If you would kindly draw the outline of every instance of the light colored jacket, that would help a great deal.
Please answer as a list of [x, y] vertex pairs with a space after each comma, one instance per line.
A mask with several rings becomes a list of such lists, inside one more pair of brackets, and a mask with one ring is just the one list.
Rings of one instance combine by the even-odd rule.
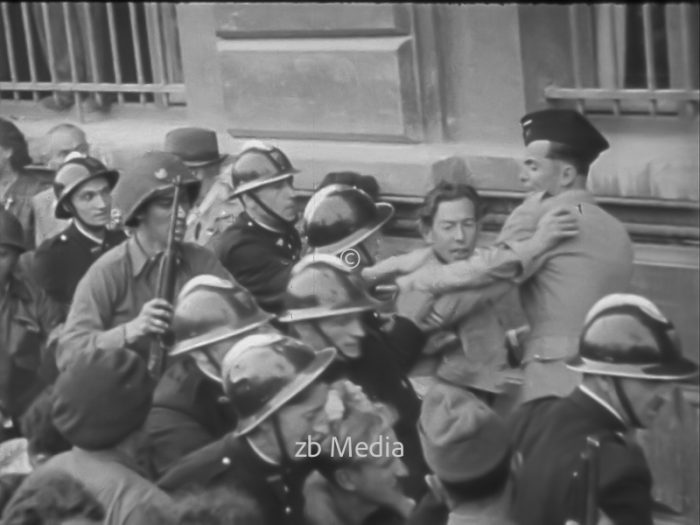
[[[505, 346], [505, 331], [494, 307], [494, 303], [513, 286], [505, 280], [492, 286], [476, 289], [468, 289], [449, 293], [436, 297], [424, 292], [416, 291], [401, 293], [397, 299], [397, 311], [401, 313], [409, 310], [414, 311], [413, 320], [422, 331], [429, 332], [444, 330], [452, 331], [458, 336], [461, 346], [443, 351], [435, 373], [438, 377], [452, 383], [494, 392], [500, 392], [505, 378], [503, 374], [507, 366], [507, 360]], [[434, 255], [423, 263], [423, 268], [428, 271], [432, 268], [438, 268], [443, 265]]]

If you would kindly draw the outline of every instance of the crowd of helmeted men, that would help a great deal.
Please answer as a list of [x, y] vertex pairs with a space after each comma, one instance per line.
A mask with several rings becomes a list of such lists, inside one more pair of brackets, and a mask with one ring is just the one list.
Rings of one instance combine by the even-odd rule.
[[[634, 248], [624, 224], [598, 206], [585, 184], [591, 165], [610, 144], [579, 112], [549, 108], [521, 118], [524, 149], [520, 180], [529, 193], [507, 218], [493, 243], [480, 233], [488, 212], [462, 158], [444, 159], [444, 173], [424, 197], [415, 222], [421, 246], [389, 255], [382, 231], [391, 226], [396, 210], [380, 189], [381, 176], [339, 170], [323, 176], [301, 211], [293, 183], [299, 171], [280, 148], [260, 140], [247, 141], [236, 155], [220, 153], [215, 131], [193, 127], [175, 129], [166, 135], [162, 150], [143, 152], [117, 171], [93, 155], [84, 131], [64, 123], [47, 132], [44, 165], [34, 165], [23, 133], [10, 120], [0, 119], [0, 511], [4, 525], [100, 523], [114, 524], [369, 525], [527, 525], [652, 524], [655, 510], [650, 469], [634, 435], [677, 399], [676, 383], [697, 377], [698, 365], [684, 357], [674, 325], [649, 299], [630, 293]], [[518, 297], [524, 322], [507, 325], [504, 313], [510, 297]]]

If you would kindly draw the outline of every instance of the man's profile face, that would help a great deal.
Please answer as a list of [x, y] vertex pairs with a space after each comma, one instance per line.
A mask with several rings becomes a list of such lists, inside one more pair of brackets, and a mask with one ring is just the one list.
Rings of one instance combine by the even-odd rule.
[[658, 381], [623, 378], [622, 381], [625, 392], [637, 416], [644, 427], [647, 428], [651, 427], [655, 419], [663, 407], [669, 400], [674, 387], [673, 384], [667, 381]]
[[259, 189], [254, 190], [261, 201], [275, 213], [288, 222], [295, 222], [298, 217], [299, 211], [294, 199], [295, 193], [293, 185], [293, 180], [290, 176], [290, 178], [260, 187]]
[[50, 134], [48, 138], [48, 157], [47, 164], [50, 169], [57, 170], [64, 161], [67, 155], [72, 152], [78, 152], [85, 155], [89, 155], [89, 147], [85, 135], [82, 131], [73, 129], [59, 129]]
[[297, 400], [293, 400], [278, 410], [277, 415], [279, 419], [280, 429], [285, 441], [288, 455], [294, 459], [297, 448], [296, 443], [304, 441], [308, 438], [314, 441], [320, 440], [319, 431], [317, 427], [321, 418], [319, 417], [324, 409], [329, 389], [328, 385], [324, 383], [314, 383], [302, 392]]
[[440, 202], [437, 207], [431, 227], [424, 235], [426, 242], [431, 245], [437, 257], [445, 263], [468, 259], [473, 253], [479, 231], [479, 225], [474, 204], [469, 198], [459, 198], [461, 199]]
[[556, 195], [562, 191], [562, 176], [565, 164], [561, 161], [548, 158], [551, 142], [544, 140], [538, 140], [532, 142], [526, 146], [522, 169], [519, 176], [520, 181], [528, 191], [538, 192], [542, 191], [546, 192], [550, 195]]

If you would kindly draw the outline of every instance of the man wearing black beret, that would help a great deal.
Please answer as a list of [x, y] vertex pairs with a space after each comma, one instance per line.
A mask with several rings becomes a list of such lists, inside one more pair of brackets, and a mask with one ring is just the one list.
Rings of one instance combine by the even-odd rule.
[[[531, 193], [508, 217], [495, 244], [477, 256], [435, 268], [419, 270], [397, 280], [403, 290], [419, 290], [438, 295], [470, 287], [476, 294], [485, 287], [508, 281], [519, 286], [521, 303], [530, 328], [523, 331], [523, 361], [524, 377], [523, 396], [526, 400], [553, 394], [562, 396], [570, 393], [580, 381], [580, 375], [565, 368], [565, 360], [577, 354], [578, 335], [587, 311], [599, 299], [608, 293], [623, 292], [628, 289], [632, 275], [633, 249], [628, 233], [619, 221], [600, 208], [586, 186], [590, 166], [610, 144], [584, 116], [573, 110], [547, 109], [525, 115], [521, 120], [525, 150], [520, 180]], [[523, 253], [525, 243], [543, 222], [559, 226], [560, 242], [541, 254]]]

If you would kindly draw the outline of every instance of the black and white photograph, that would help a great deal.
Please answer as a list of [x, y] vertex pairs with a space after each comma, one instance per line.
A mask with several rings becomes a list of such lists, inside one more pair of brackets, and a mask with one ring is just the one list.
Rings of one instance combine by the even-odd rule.
[[700, 9], [698, 3], [606, 3], [0, 2], [0, 525], [694, 525], [700, 522]]

